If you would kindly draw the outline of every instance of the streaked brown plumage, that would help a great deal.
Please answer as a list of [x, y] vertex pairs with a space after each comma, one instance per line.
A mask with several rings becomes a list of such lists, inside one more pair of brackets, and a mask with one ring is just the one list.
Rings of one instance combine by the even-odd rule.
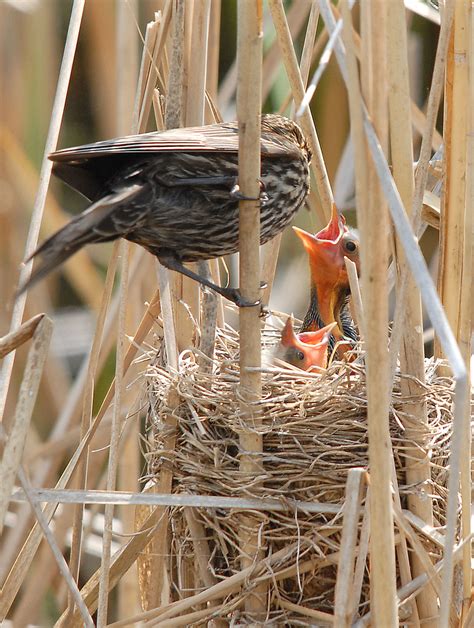
[[[238, 127], [236, 122], [191, 128], [177, 129], [121, 138], [58, 151], [49, 157], [54, 161], [54, 173], [94, 203], [89, 208], [44, 242], [32, 255], [41, 257], [41, 261], [27, 285], [32, 284], [47, 274], [88, 243], [111, 241], [121, 237], [141, 245], [157, 257], [164, 266], [188, 275], [243, 306], [238, 291], [218, 287], [191, 272], [182, 263], [210, 259], [238, 251]], [[311, 154], [302, 132], [294, 122], [277, 115], [262, 115], [261, 218], [261, 244], [272, 238], [287, 226], [295, 213], [303, 204], [309, 189], [309, 165]]]

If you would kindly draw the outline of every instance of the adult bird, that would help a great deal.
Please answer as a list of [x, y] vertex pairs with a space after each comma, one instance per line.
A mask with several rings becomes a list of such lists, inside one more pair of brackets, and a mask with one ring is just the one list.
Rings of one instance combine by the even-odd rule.
[[290, 315], [287, 320], [285, 325], [282, 331], [280, 344], [275, 355], [286, 362], [301, 369], [306, 371], [315, 368], [323, 369], [327, 368], [328, 354], [328, 344], [330, 339], [331, 333], [337, 324], [334, 322], [320, 329], [296, 334], [294, 330], [292, 317]]
[[337, 208], [333, 204], [331, 220], [326, 227], [314, 235], [296, 227], [292, 227], [301, 240], [308, 254], [311, 279], [310, 303], [301, 328], [300, 332], [306, 332], [320, 329], [332, 322], [336, 322], [329, 347], [333, 349], [336, 342], [338, 342], [338, 356], [341, 357], [353, 347], [353, 343], [359, 338], [348, 309], [348, 303], [350, 295], [350, 287], [344, 259], [346, 256], [355, 263], [358, 273], [360, 269], [359, 258], [359, 241], [355, 233], [349, 230], [345, 223], [345, 218], [339, 214]]
[[[241, 197], [238, 187], [238, 123], [231, 122], [198, 127], [176, 129], [120, 138], [58, 151], [50, 155], [56, 175], [92, 202], [89, 208], [44, 242], [29, 259], [40, 255], [41, 262], [20, 292], [49, 273], [86, 244], [111, 241], [121, 237], [142, 246], [156, 256], [163, 265], [198, 281], [241, 306], [254, 304], [244, 302], [237, 290], [218, 286], [185, 267], [183, 263], [210, 259], [237, 252], [239, 243], [239, 201]], [[303, 133], [293, 121], [275, 114], [266, 114], [261, 119], [261, 244], [265, 243], [283, 230], [304, 202], [309, 190], [309, 167], [311, 153]]]

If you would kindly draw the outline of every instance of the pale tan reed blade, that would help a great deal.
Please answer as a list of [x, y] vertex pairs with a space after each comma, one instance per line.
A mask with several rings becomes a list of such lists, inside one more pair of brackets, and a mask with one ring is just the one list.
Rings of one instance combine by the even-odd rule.
[[[215, 52], [209, 46], [209, 34], [211, 14], [211, 0], [200, 0], [193, 3], [191, 39], [188, 43], [189, 52], [188, 63], [188, 77], [186, 111], [186, 126], [199, 126], [205, 123], [207, 71], [210, 58]], [[197, 311], [192, 310], [194, 318], [200, 322], [200, 341], [199, 346], [205, 355], [212, 359], [214, 354], [218, 304], [222, 308], [222, 297], [211, 290], [200, 291], [197, 282], [185, 279], [184, 282], [191, 297], [183, 299], [189, 304], [196, 303]], [[211, 279], [210, 261], [202, 261], [197, 264], [198, 274]], [[207, 360], [203, 360], [200, 367], [208, 369], [211, 363]], [[201, 299], [201, 310], [199, 313], [199, 305]], [[214, 268], [219, 269], [215, 263]]]
[[[116, 131], [117, 135], [126, 135], [130, 132], [134, 118], [135, 95], [140, 65], [138, 42], [138, 35], [135, 23], [130, 17], [138, 15], [138, 0], [128, 0], [127, 3], [119, 3], [116, 8], [116, 41], [117, 77], [116, 104], [117, 108]], [[138, 479], [140, 475], [139, 427], [129, 429], [128, 436], [123, 435], [121, 455], [119, 459], [117, 485], [119, 489], [138, 491]], [[129, 570], [119, 582], [117, 612], [119, 618], [131, 612], [137, 612], [139, 608], [139, 594], [136, 573]], [[139, 286], [130, 282], [129, 297], [129, 306], [127, 312], [127, 330], [136, 328], [141, 305]], [[118, 513], [122, 526], [123, 535], [134, 533], [134, 514], [132, 508], [120, 507]], [[125, 358], [120, 372], [126, 377]], [[127, 352], [129, 347], [127, 337]]]
[[[50, 124], [43, 157], [40, 175], [40, 183], [34, 205], [25, 250], [25, 258], [29, 257], [35, 249], [37, 245], [46, 197], [52, 170], [52, 162], [48, 159], [48, 155], [55, 150], [58, 140], [67, 92], [73, 64], [85, 0], [75, 0], [71, 12], [68, 34], [66, 40], [63, 59], [60, 71]], [[11, 352], [3, 362], [0, 380], [0, 421], [3, 416], [13, 368], [15, 353]], [[11, 320], [10, 331], [17, 329], [20, 325], [23, 317], [27, 296], [25, 292], [16, 299]], [[32, 270], [32, 261], [24, 265], [20, 273], [19, 284], [23, 284], [30, 278]]]
[[367, 487], [364, 510], [362, 522], [360, 529], [359, 542], [357, 549], [357, 554], [351, 593], [350, 606], [352, 622], [354, 622], [358, 614], [357, 611], [359, 604], [365, 574], [370, 541], [370, 487]]
[[[107, 471], [106, 490], [115, 490], [119, 465], [119, 444], [123, 420], [122, 402], [124, 391], [124, 368], [129, 268], [130, 244], [122, 239], [118, 244], [118, 255], [121, 260], [121, 268], [119, 296], [119, 308], [115, 368], [114, 404], [113, 409]], [[136, 34], [129, 19], [130, 6], [122, 3], [117, 9], [117, 26], [116, 41], [117, 61], [119, 70], [116, 99], [118, 105], [116, 125], [118, 134], [127, 133], [129, 128], [134, 133], [141, 131], [139, 127], [132, 128], [136, 118], [133, 113], [139, 108], [141, 89], [139, 85], [134, 107], [130, 95], [136, 80], [137, 73]], [[109, 581], [114, 510], [114, 505], [106, 505], [104, 512], [104, 529], [102, 543], [101, 572], [99, 586], [99, 598], [97, 618], [97, 626], [101, 628], [107, 624]], [[146, 124], [146, 116], [144, 116], [144, 127]], [[141, 103], [145, 108], [148, 103]]]
[[[360, 178], [356, 190], [358, 214], [366, 216], [361, 222], [362, 276], [371, 278], [364, 287], [363, 298], [365, 319], [370, 322], [365, 328], [368, 409], [369, 463], [371, 478], [370, 504], [371, 514], [371, 594], [372, 608], [377, 623], [388, 626], [397, 626], [394, 535], [390, 478], [390, 462], [387, 452], [391, 447], [388, 418], [389, 391], [388, 387], [389, 365], [387, 348], [388, 306], [388, 296], [385, 278], [388, 264], [388, 243], [389, 227], [387, 206], [373, 166], [368, 162], [367, 183], [371, 192], [367, 199], [364, 194], [367, 205], [362, 206]], [[388, 119], [386, 114], [387, 102], [386, 30], [388, 26], [387, 3], [371, 3], [366, 5], [361, 19], [370, 18], [364, 33], [371, 47], [377, 52], [362, 69], [369, 87], [368, 103], [370, 114], [378, 131], [382, 147], [387, 148]], [[353, 50], [351, 20], [347, 2], [342, 1], [348, 73], [352, 78], [353, 87], [358, 80], [355, 57]], [[354, 102], [350, 110], [356, 117], [357, 132], [353, 136], [356, 163], [366, 159], [366, 144], [361, 135], [361, 100], [349, 92], [349, 100]], [[327, 2], [322, 1], [321, 11], [327, 25], [329, 20], [334, 21]], [[336, 46], [336, 55], [343, 53], [342, 47]]]
[[358, 327], [360, 339], [363, 340], [365, 336], [365, 324], [363, 306], [361, 293], [356, 264], [351, 260], [345, 256], [344, 261], [348, 275], [351, 294], [351, 302], [354, 308], [355, 317], [355, 321]]
[[40, 527], [51, 550], [57, 563], [60, 572], [65, 581], [74, 600], [77, 605], [85, 626], [92, 628], [94, 627], [94, 623], [90, 614], [83, 601], [76, 583], [69, 570], [66, 562], [53, 534], [50, 529], [47, 521], [40, 507], [33, 499], [30, 494], [28, 482], [25, 473], [21, 467], [18, 474], [21, 484]]
[[[115, 372], [115, 392], [108, 461], [106, 490], [115, 491], [117, 475], [119, 451], [119, 442], [123, 423], [122, 408], [123, 382], [124, 374], [123, 367], [125, 352], [125, 334], [128, 279], [128, 267], [129, 243], [124, 240], [120, 240], [119, 257], [121, 261], [120, 293], [121, 299], [119, 312]], [[104, 527], [102, 543], [101, 575], [99, 586], [99, 600], [97, 620], [97, 626], [101, 628], [106, 625], [107, 621], [110, 564], [111, 560], [111, 549], [114, 506], [109, 504], [105, 506], [104, 519]]]
[[[471, 341], [474, 318], [474, 306], [472, 285], [474, 271], [473, 267], [474, 259], [473, 243], [474, 239], [474, 221], [473, 217], [474, 209], [474, 12], [471, 7], [468, 23], [468, 65], [469, 69], [468, 86], [468, 112], [469, 110], [467, 141], [467, 168], [466, 195], [464, 223], [464, 244], [463, 267], [460, 307], [460, 328], [459, 338], [461, 351], [465, 361], [468, 375], [468, 381], [472, 381], [472, 354]], [[465, 411], [463, 445], [461, 464], [462, 538], [466, 540], [472, 533], [472, 452], [471, 405], [468, 399]], [[463, 557], [463, 616], [467, 615], [470, 596], [472, 590], [473, 578], [471, 565], [472, 543], [465, 543]], [[474, 605], [471, 599], [471, 610], [474, 614]], [[469, 626], [468, 620], [464, 620], [464, 626]]]
[[41, 319], [37, 322], [32, 345], [29, 350], [13, 420], [9, 430], [9, 434], [4, 446], [3, 454], [0, 464], [0, 476], [2, 480], [0, 484], [0, 535], [3, 529], [5, 516], [8, 508], [10, 496], [21, 461], [24, 447], [38, 391], [44, 364], [46, 358], [53, 327], [51, 319], [44, 315], [40, 315]]
[[[423, 587], [427, 584], [429, 577], [425, 572], [397, 590], [397, 603], [399, 608], [404, 603], [419, 594]], [[372, 611], [370, 611], [353, 624], [353, 628], [365, 628], [371, 625], [373, 617]], [[462, 553], [465, 542], [462, 542], [460, 545], [456, 546], [452, 555], [453, 564], [458, 564], [462, 558]], [[442, 572], [446, 559], [442, 559], [433, 566], [437, 574]]]
[[[301, 605], [293, 603], [283, 599], [279, 599], [278, 603], [280, 607], [297, 613], [303, 616], [311, 619], [318, 620], [318, 627], [321, 621], [321, 626], [330, 625], [335, 625], [335, 617], [331, 614], [305, 607]], [[313, 626], [313, 623], [309, 624]]]
[[[399, 525], [400, 535], [400, 542], [396, 548], [396, 554], [398, 561], [398, 567], [401, 585], [407, 584], [413, 579], [407, 542], [407, 538], [403, 530]], [[401, 512], [401, 500], [394, 456], [392, 451], [391, 458], [394, 508]], [[415, 601], [406, 605], [407, 619], [417, 628], [420, 626], [418, 607]]]
[[[283, 59], [296, 106], [299, 106], [304, 96], [304, 87], [283, 6], [282, 0], [269, 0], [269, 5]], [[321, 149], [311, 113], [307, 109], [300, 121], [301, 125], [310, 144], [313, 154], [311, 168], [314, 175], [321, 203], [321, 207], [316, 217], [321, 227], [329, 221], [333, 197]]]
[[149, 40], [144, 49], [144, 56], [139, 77], [140, 87], [137, 93], [137, 100], [139, 107], [135, 108], [135, 112], [133, 126], [139, 129], [143, 132], [147, 125], [152, 103], [152, 97], [156, 84], [161, 57], [170, 26], [172, 10], [172, 1], [167, 1], [162, 14], [160, 11], [155, 17], [155, 22], [150, 25], [150, 30], [147, 29], [147, 36], [149, 33]]
[[348, 471], [346, 485], [343, 522], [336, 584], [335, 589], [334, 616], [334, 625], [338, 628], [345, 628], [350, 626], [352, 618], [352, 587], [354, 576], [354, 565], [359, 524], [360, 509], [363, 496], [363, 481], [366, 474], [365, 469], [352, 468]]
[[[422, 398], [425, 375], [423, 333], [423, 323], [420, 294], [411, 275], [403, 282], [407, 265], [402, 243], [395, 237], [395, 260], [398, 272], [397, 292], [403, 292], [404, 314], [402, 327], [400, 366], [402, 372], [412, 374], [415, 379], [405, 379], [402, 384], [404, 395], [419, 401], [406, 406], [405, 410], [410, 416], [410, 420], [405, 422], [407, 439], [415, 444], [407, 451], [406, 464], [406, 483], [428, 486], [431, 479], [429, 453], [426, 449], [424, 434], [427, 430], [427, 413], [426, 404]], [[402, 0], [395, 0], [389, 4], [388, 15], [390, 26], [388, 33], [389, 102], [390, 134], [393, 176], [408, 215], [412, 213], [414, 188], [413, 169], [413, 147], [409, 85], [406, 25], [405, 9]], [[434, 628], [433, 620], [438, 610], [435, 591], [430, 587], [426, 587], [417, 598], [419, 618]], [[432, 503], [427, 494], [409, 495], [408, 500], [410, 509], [425, 520], [430, 526], [433, 522], [433, 512]], [[414, 576], [421, 574], [426, 569], [415, 552], [412, 556], [412, 572]], [[396, 355], [391, 345], [392, 373]]]
[[[33, 526], [25, 542], [23, 543], [24, 536], [29, 525], [29, 519], [23, 515], [19, 525], [12, 531], [15, 535], [12, 544], [12, 548], [8, 548], [12, 556], [5, 565], [7, 569], [0, 599], [0, 616], [6, 614], [12, 605], [37, 551], [42, 538], [42, 533], [37, 525]], [[68, 401], [53, 430], [52, 436], [55, 437], [66, 432], [74, 417], [79, 413], [88, 369], [88, 360], [84, 360], [83, 366], [71, 391]], [[64, 488], [68, 485], [75, 470], [102, 420], [102, 416], [97, 416], [88, 430], [87, 434], [78, 446], [56, 484], [56, 488]], [[101, 365], [115, 340], [114, 330], [118, 307], [118, 300], [114, 299], [109, 310], [110, 316], [105, 325], [103, 350], [98, 358]], [[41, 485], [49, 473], [54, 473], [62, 460], [59, 456], [42, 463], [36, 471], [35, 479]], [[131, 275], [137, 278], [145, 265], [140, 264], [143, 251], [138, 251], [132, 266]], [[57, 504], [46, 505], [44, 511], [48, 521], [55, 513]]]
[[[116, 270], [118, 254], [118, 246], [114, 245], [113, 252], [108, 267], [105, 283], [102, 294], [102, 302], [98, 317], [90, 354], [85, 387], [83, 393], [83, 400], [80, 433], [80, 441], [84, 438], [91, 424], [94, 389], [94, 383], [96, 379], [99, 362], [99, 355], [102, 343], [107, 312], [110, 302]], [[72, 529], [71, 554], [69, 560], [69, 568], [74, 578], [78, 581], [80, 566], [82, 541], [83, 505], [77, 505], [74, 510]], [[79, 463], [76, 478], [79, 487], [86, 489], [86, 478], [88, 474], [88, 450]], [[72, 614], [74, 599], [70, 596], [68, 600], [68, 612]]]
[[[262, 73], [262, 101], [266, 100], [274, 84], [279, 67], [280, 61], [277, 40], [275, 39], [264, 55]], [[229, 69], [220, 86], [218, 97], [219, 110], [226, 112], [232, 107], [232, 100], [235, 96], [237, 75], [237, 61], [235, 60]], [[306, 20], [309, 3], [305, 0], [292, 4], [289, 9], [287, 15], [288, 22], [293, 38], [297, 38]]]
[[118, 628], [135, 624], [141, 621], [149, 621], [159, 618], [163, 620], [179, 616], [197, 605], [209, 603], [216, 599], [224, 598], [231, 593], [239, 591], [241, 587], [249, 578], [258, 579], [265, 581], [274, 578], [273, 567], [287, 556], [297, 551], [296, 543], [276, 552], [264, 561], [260, 561], [223, 580], [201, 592], [189, 597], [159, 608], [155, 608], [124, 620], [110, 624], [107, 628]]
[[[259, 0], [255, 3], [238, 3], [238, 30], [237, 53], [238, 70], [237, 85], [237, 115], [239, 123], [239, 141], [238, 174], [242, 195], [250, 199], [259, 199], [260, 194], [259, 183], [261, 158], [260, 145], [260, 117], [261, 107], [263, 24], [263, 3]], [[258, 474], [261, 468], [262, 436], [257, 430], [261, 422], [261, 416], [255, 406], [261, 396], [261, 374], [257, 371], [250, 371], [249, 367], [261, 367], [261, 328], [259, 322], [260, 307], [245, 307], [239, 310], [240, 380], [239, 385], [240, 411], [244, 422], [247, 426], [239, 433], [239, 442], [241, 451], [240, 470], [249, 477]], [[241, 295], [248, 301], [257, 302], [260, 297], [260, 201], [239, 201], [239, 270]], [[241, 552], [241, 568], [246, 569], [263, 558], [261, 534], [262, 517], [244, 515], [242, 519]], [[245, 600], [245, 610], [254, 619], [262, 622], [266, 613], [266, 585], [262, 584]]]
[[[273, 239], [262, 247], [262, 255], [263, 259], [262, 266], [262, 281], [267, 285], [263, 291], [261, 301], [264, 306], [269, 303], [274, 280], [282, 236], [284, 234], [280, 233]], [[313, 1], [311, 7], [300, 64], [300, 69], [303, 85], [306, 85], [313, 53], [315, 39], [319, 16], [319, 10], [317, 2]], [[288, 13], [288, 22], [290, 25], [290, 16]], [[264, 78], [265, 76], [265, 66], [264, 68]], [[290, 96], [292, 95], [290, 90]]]
[[[0, 152], [4, 151], [8, 158], [4, 159], [5, 167], [15, 188], [25, 207], [33, 205], [39, 181], [38, 172], [20, 145], [18, 139], [13, 136], [10, 130], [4, 127], [0, 127]], [[93, 310], [98, 311], [100, 304], [100, 296], [103, 282], [87, 251], [82, 249], [66, 262], [63, 268], [68, 280], [77, 292]], [[67, 223], [70, 218], [60, 206], [51, 190], [48, 190], [41, 230], [45, 235], [49, 235], [57, 231]]]
[[301, 55], [300, 68], [303, 85], [307, 85], [312, 59], [319, 18], [319, 5], [316, 0], [312, 0], [311, 7], [303, 48]]
[[44, 318], [45, 314], [38, 314], [22, 324], [17, 330], [15, 330], [0, 338], [0, 360], [10, 352], [15, 350], [26, 342], [32, 338], [40, 322]]
[[418, 537], [413, 531], [398, 505], [394, 505], [394, 515], [396, 523], [399, 528], [403, 533], [409, 542], [417, 556], [418, 559], [423, 566], [423, 570], [419, 570], [420, 574], [427, 574], [429, 578], [429, 583], [430, 587], [425, 588], [433, 588], [437, 596], [440, 596], [441, 580], [436, 572], [428, 553], [421, 542]]

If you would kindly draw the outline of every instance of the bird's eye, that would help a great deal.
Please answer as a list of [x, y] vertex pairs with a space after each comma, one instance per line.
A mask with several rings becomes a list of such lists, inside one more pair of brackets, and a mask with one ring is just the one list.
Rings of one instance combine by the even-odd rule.
[[344, 246], [345, 250], [349, 253], [354, 253], [357, 249], [357, 243], [353, 240], [349, 240], [351, 239], [344, 241]]
[[303, 352], [299, 350], [297, 351], [296, 352], [296, 358], [301, 361], [303, 361], [305, 357]]

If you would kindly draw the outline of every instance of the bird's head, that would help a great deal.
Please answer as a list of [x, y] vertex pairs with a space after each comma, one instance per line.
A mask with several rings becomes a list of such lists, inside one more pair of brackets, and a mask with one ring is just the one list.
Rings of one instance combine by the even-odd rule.
[[303, 244], [309, 256], [312, 277], [316, 280], [331, 281], [334, 285], [344, 282], [348, 283], [348, 279], [344, 261], [345, 256], [356, 264], [358, 272], [360, 267], [359, 256], [359, 241], [354, 232], [349, 230], [346, 225], [344, 216], [340, 215], [335, 205], [333, 204], [331, 218], [327, 226], [314, 235], [296, 227], [293, 228]]
[[349, 230], [345, 223], [344, 217], [339, 214], [337, 208], [333, 205], [331, 219], [326, 227], [313, 235], [299, 228], [293, 227], [297, 235], [301, 239], [309, 257], [312, 297], [315, 299], [320, 320], [325, 324], [336, 321], [338, 325], [333, 334], [339, 341], [343, 337], [340, 313], [350, 291], [348, 275], [345, 264], [344, 258], [347, 257], [355, 263], [359, 273], [359, 241], [355, 233]]
[[335, 322], [330, 324], [319, 330], [297, 334], [294, 332], [292, 316], [289, 316], [282, 331], [280, 357], [286, 362], [303, 370], [309, 370], [315, 367], [323, 369], [327, 367], [328, 346], [330, 335], [336, 324]]

